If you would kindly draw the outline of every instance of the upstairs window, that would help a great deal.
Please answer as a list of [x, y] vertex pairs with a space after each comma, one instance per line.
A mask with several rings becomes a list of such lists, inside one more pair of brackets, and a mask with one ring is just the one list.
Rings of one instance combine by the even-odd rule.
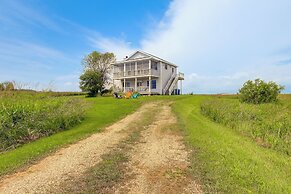
[[172, 68], [172, 73], [174, 73], [174, 68]]
[[158, 70], [157, 64], [158, 63], [153, 61], [151, 65], [151, 69]]
[[166, 63], [165, 65], [165, 69], [167, 70], [168, 69], [168, 65]]

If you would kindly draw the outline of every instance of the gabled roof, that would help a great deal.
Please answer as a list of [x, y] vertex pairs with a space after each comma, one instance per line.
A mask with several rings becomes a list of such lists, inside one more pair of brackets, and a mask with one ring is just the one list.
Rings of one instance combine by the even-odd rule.
[[[119, 61], [119, 63], [129, 61], [134, 61], [135, 59], [139, 59], [146, 58], [155, 59], [155, 60], [163, 62], [171, 65], [176, 67], [178, 66], [170, 62], [156, 56], [145, 52], [143, 51], [136, 51], [127, 58], [122, 61]], [[139, 56], [136, 58], [135, 57], [135, 56]]]

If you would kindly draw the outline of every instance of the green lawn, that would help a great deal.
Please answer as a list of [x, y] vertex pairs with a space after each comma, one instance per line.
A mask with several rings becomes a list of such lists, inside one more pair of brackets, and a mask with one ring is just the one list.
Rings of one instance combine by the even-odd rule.
[[71, 129], [46, 137], [42, 138], [31, 143], [26, 144], [20, 147], [10, 151], [4, 153], [0, 155], [0, 175], [10, 172], [29, 163], [42, 157], [50, 152], [55, 150], [60, 147], [77, 141], [94, 133], [99, 131], [106, 126], [116, 121], [137, 109], [142, 103], [143, 99], [133, 100], [120, 99], [118, 100], [110, 97], [106, 97], [102, 98], [101, 97], [97, 98], [87, 98], [88, 101], [91, 102], [91, 107], [86, 114], [85, 118], [82, 123]]
[[291, 165], [290, 158], [273, 150], [265, 148], [259, 146], [249, 138], [243, 136], [232, 129], [228, 128], [216, 123], [205, 117], [200, 112], [200, 105], [203, 100], [209, 97], [203, 96], [188, 96], [190, 97], [178, 100], [173, 104], [173, 108], [179, 119], [181, 126], [185, 131], [186, 135], [186, 140], [194, 150], [192, 164], [193, 175], [204, 187], [204, 191], [208, 192], [243, 193], [291, 193], [291, 172], [290, 174]]

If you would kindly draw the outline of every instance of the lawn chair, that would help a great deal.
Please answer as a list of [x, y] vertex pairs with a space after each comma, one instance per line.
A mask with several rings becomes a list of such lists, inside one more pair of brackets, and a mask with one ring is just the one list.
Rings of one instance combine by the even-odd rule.
[[117, 92], [114, 92], [113, 94], [114, 98], [121, 99], [122, 97], [120, 95], [119, 96]]
[[136, 93], [131, 96], [132, 99], [136, 99], [139, 95], [139, 93]]
[[125, 98], [127, 99], [131, 98], [132, 94], [131, 90], [130, 92], [129, 90], [127, 93], [126, 91]]

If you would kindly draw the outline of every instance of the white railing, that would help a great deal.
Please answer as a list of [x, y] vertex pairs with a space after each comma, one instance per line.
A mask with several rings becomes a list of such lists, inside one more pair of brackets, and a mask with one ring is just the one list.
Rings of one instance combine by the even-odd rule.
[[147, 92], [149, 89], [149, 87], [147, 86], [138, 86], [137, 89], [138, 92]]
[[134, 88], [132, 87], [125, 87], [124, 90], [125, 88], [125, 92], [131, 91], [129, 92], [134, 92]]
[[113, 73], [113, 78], [119, 78], [124, 77], [141, 76], [159, 76], [159, 71], [154, 69], [139, 69], [141, 70], [137, 70], [135, 71], [133, 70], [116, 72]]
[[113, 77], [116, 78], [124, 77], [124, 72], [122, 71], [118, 72], [114, 72], [113, 74]]
[[174, 80], [170, 86], [169, 89], [169, 95], [171, 95], [174, 89], [174, 88], [176, 85], [179, 79], [179, 76], [176, 76]]
[[171, 84], [173, 79], [174, 79], [176, 75], [174, 72], [168, 81], [164, 89], [163, 88], [163, 92], [165, 95], [168, 89], [169, 89], [170, 85]]
[[134, 75], [137, 76], [150, 75], [151, 73], [151, 69], [140, 69], [142, 70], [138, 70], [134, 71]]

